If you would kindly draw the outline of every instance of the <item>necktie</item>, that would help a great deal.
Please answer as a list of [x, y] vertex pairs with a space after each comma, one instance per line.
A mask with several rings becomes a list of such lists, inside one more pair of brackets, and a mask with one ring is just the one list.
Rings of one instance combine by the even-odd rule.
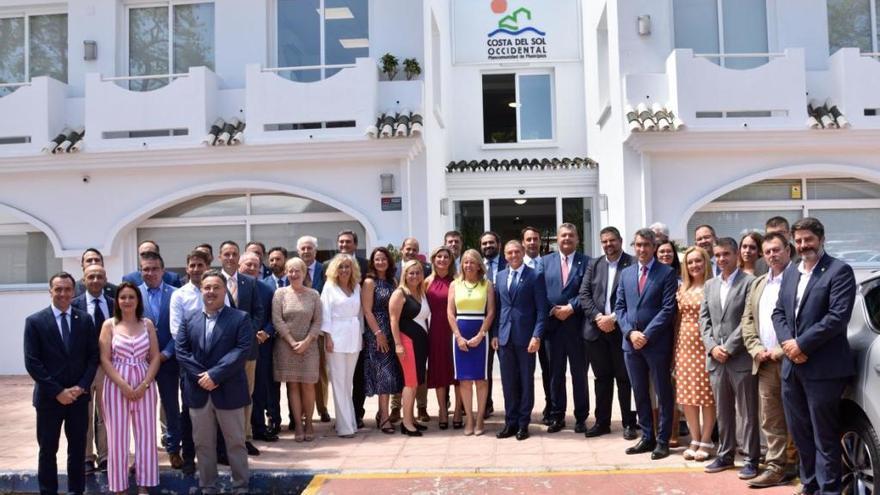
[[237, 285], [234, 277], [227, 277], [227, 288], [229, 292], [230, 298], [233, 304], [236, 308], [238, 304], [237, 293]]
[[489, 264], [489, 280], [491, 280], [494, 284], [495, 278], [495, 261], [490, 259]]
[[515, 290], [517, 282], [518, 282], [518, 271], [513, 271], [511, 275], [511, 279], [510, 283], [508, 287], [508, 292], [510, 296], [512, 296]]
[[61, 316], [61, 324], [62, 336], [63, 342], [67, 351], [70, 352], [70, 335], [71, 337], [70, 327], [67, 318], [68, 313], [62, 311]]
[[281, 288], [282, 286], [282, 282], [281, 278], [277, 278], [276, 276], [276, 289]]
[[647, 265], [643, 265], [641, 271], [641, 273], [638, 284], [639, 294], [642, 294], [645, 287], [647, 281], [648, 267]]
[[148, 291], [148, 297], [150, 306], [151, 314], [158, 321], [160, 310], [161, 303], [160, 305], [159, 297], [160, 293], [159, 288], [149, 288]]
[[570, 269], [568, 265], [568, 256], [566, 255], [561, 256], [562, 263], [561, 267], [562, 273], [562, 286], [565, 287], [567, 283], [568, 278]]
[[100, 304], [100, 299], [97, 298], [93, 300], [94, 302], [94, 306], [93, 321], [95, 325], [96, 330], [99, 332], [106, 318]]

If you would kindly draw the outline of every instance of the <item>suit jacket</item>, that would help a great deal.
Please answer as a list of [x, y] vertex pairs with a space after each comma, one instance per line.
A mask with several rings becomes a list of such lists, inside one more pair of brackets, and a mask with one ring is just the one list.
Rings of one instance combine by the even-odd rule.
[[[676, 311], [676, 294], [678, 287], [678, 279], [674, 269], [655, 260], [649, 271], [643, 293], [640, 295], [638, 290], [639, 268], [637, 261], [633, 260], [632, 264], [623, 270], [619, 279], [615, 309], [617, 320], [623, 335], [622, 349], [626, 352], [667, 353], [671, 352], [673, 341], [673, 330]], [[648, 339], [647, 345], [637, 352], [629, 339], [629, 335], [634, 329], [644, 333]]]
[[[106, 298], [107, 297], [115, 299], [117, 290], [117, 286], [108, 282], [104, 285], [103, 292]], [[76, 282], [75, 289], [75, 296], [79, 296], [83, 294], [87, 291], [85, 284], [82, 279]]]
[[156, 328], [159, 348], [162, 354], [169, 358], [173, 357], [175, 352], [175, 347], [170, 330], [170, 304], [171, 296], [175, 288], [163, 282], [160, 287], [162, 295], [159, 314], [153, 314], [149, 301], [148, 288], [146, 284], [142, 283], [139, 287], [142, 296], [144, 307], [144, 317], [149, 318], [154, 324]]
[[586, 270], [589, 263], [589, 257], [578, 251], [574, 252], [568, 279], [564, 288], [562, 284], [561, 259], [559, 252], [554, 252], [542, 257], [544, 268], [543, 274], [547, 291], [548, 307], [548, 313], [553, 306], [558, 305], [563, 306], [570, 303], [575, 313], [563, 322], [554, 317], [548, 317], [547, 333], [551, 335], [559, 328], [564, 328], [568, 331], [582, 332], [583, 312], [578, 294]]
[[[272, 320], [272, 301], [276, 287], [271, 277], [258, 282], [257, 287], [260, 300], [264, 312], [262, 329], [267, 332], [270, 336], [274, 336], [275, 332]], [[267, 346], [272, 341], [266, 341]]]
[[[73, 299], [70, 305], [84, 312], [88, 315], [88, 303], [86, 294], [81, 294]], [[115, 299], [106, 295], [106, 290], [105, 288], [104, 295], [108, 308], [109, 314], [105, 314], [105, 319], [109, 319], [113, 317], [113, 313], [115, 308]], [[100, 337], [101, 328], [95, 326], [96, 337]]]
[[279, 279], [281, 283], [280, 287], [277, 287], [274, 279], [271, 274], [260, 281], [267, 284], [274, 290], [281, 287], [285, 287], [289, 285], [288, 277], [284, 275]]
[[[255, 278], [241, 273], [237, 274], [238, 291], [237, 295], [238, 301], [235, 307], [249, 315], [252, 326], [252, 337], [254, 344], [250, 349], [251, 353], [248, 357], [248, 361], [257, 359], [258, 353], [258, 346], [256, 342], [256, 333], [261, 329], [265, 323], [265, 310], [258, 291], [258, 284]], [[231, 301], [231, 295], [228, 295], [229, 300]]]
[[[178, 273], [170, 271], [165, 271], [163, 277], [163, 282], [175, 288], [181, 288], [184, 282]], [[122, 280], [132, 283], [137, 286], [143, 285], [143, 280], [140, 271], [134, 271], [124, 276]]]
[[[724, 366], [736, 371], [751, 371], [752, 358], [746, 351], [742, 336], [742, 318], [749, 293], [749, 289], [754, 277], [741, 271], [737, 271], [727, 296], [724, 308], [721, 307], [721, 277], [712, 278], [705, 283], [703, 300], [700, 313], [700, 326], [702, 339], [707, 355], [707, 369], [711, 372]], [[728, 361], [722, 365], [709, 354], [716, 345], [720, 345], [729, 355]]]
[[[611, 292], [610, 305], [613, 313], [617, 297], [617, 290], [622, 270], [631, 265], [633, 258], [623, 251], [620, 256], [614, 278], [609, 285], [608, 274], [608, 262], [605, 256], [593, 259], [587, 266], [579, 292], [579, 300], [584, 313], [583, 332], [583, 338], [588, 341], [596, 341], [603, 333], [595, 322], [597, 315], [605, 313], [605, 304], [607, 293]], [[619, 325], [615, 324], [616, 330], [620, 329]]]
[[856, 292], [856, 283], [852, 268], [847, 264], [825, 253], [815, 266], [800, 303], [800, 310], [795, 318], [797, 287], [801, 275], [796, 264], [790, 265], [784, 273], [776, 308], [773, 313], [774, 327], [780, 344], [794, 337], [800, 349], [808, 358], [804, 363], [795, 365], [788, 358], [783, 359], [782, 369], [783, 377], [787, 378], [795, 368], [808, 379], [846, 378], [855, 374], [854, 360], [847, 338], [847, 326], [853, 309]]
[[[245, 312], [229, 307], [224, 307], [218, 316], [210, 341], [206, 339], [206, 318], [204, 312], [196, 312], [185, 317], [175, 339], [177, 358], [184, 371], [183, 393], [187, 404], [192, 408], [200, 408], [205, 406], [209, 396], [217, 409], [227, 410], [242, 408], [250, 403], [245, 365], [253, 340], [251, 321]], [[219, 387], [209, 392], [198, 385], [199, 375], [205, 371]]]
[[368, 267], [368, 260], [365, 258], [355, 254], [355, 258], [359, 266], [361, 278], [359, 282], [362, 282], [366, 274]]
[[757, 374], [759, 369], [760, 365], [755, 359], [760, 352], [767, 350], [761, 342], [759, 329], [760, 301], [764, 290], [767, 284], [768, 274], [765, 273], [752, 281], [749, 291], [745, 308], [743, 312], [742, 321], [741, 325], [743, 342], [746, 350], [752, 358], [752, 374]]
[[272, 273], [271, 269], [269, 269], [266, 265], [261, 263], [261, 267], [259, 276], [259, 280], [267, 277], [271, 275]]
[[523, 265], [521, 275], [517, 283], [508, 290], [508, 278], [511, 272], [509, 268], [499, 272], [496, 279], [495, 292], [498, 316], [496, 320], [498, 324], [493, 326], [493, 336], [499, 337], [499, 344], [503, 346], [509, 343], [518, 346], [527, 347], [532, 337], [539, 338], [543, 337], [549, 310], [547, 304], [546, 289], [543, 276], [527, 266]]
[[504, 258], [503, 254], [499, 253], [497, 257], [497, 265], [495, 274], [496, 280], [492, 280], [488, 271], [490, 269], [488, 259], [483, 258], [483, 262], [486, 268], [487, 272], [486, 277], [494, 284], [497, 279], [497, 273], [503, 270], [507, 267], [507, 263], [505, 258]]
[[87, 392], [76, 400], [88, 403], [90, 389], [97, 369], [99, 358], [98, 341], [91, 317], [86, 313], [76, 308], [70, 308], [70, 332], [71, 348], [69, 352], [64, 344], [51, 307], [42, 310], [27, 317], [24, 332], [24, 355], [26, 369], [35, 382], [32, 402], [34, 407], [40, 409], [45, 408], [62, 407], [55, 397], [66, 388], [78, 386]]
[[315, 261], [314, 278], [312, 281], [311, 287], [316, 290], [320, 294], [322, 291], [324, 286], [325, 280], [324, 270], [322, 262]]

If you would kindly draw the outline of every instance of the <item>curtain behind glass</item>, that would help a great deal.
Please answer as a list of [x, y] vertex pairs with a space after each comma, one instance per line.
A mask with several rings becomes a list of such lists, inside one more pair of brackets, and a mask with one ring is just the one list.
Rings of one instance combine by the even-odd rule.
[[[129, 76], [169, 74], [168, 46], [169, 42], [168, 7], [151, 7], [149, 8], [132, 8], [129, 12]], [[129, 89], [137, 91], [146, 91], [155, 89], [169, 84], [167, 79], [151, 79], [149, 80], [135, 80], [129, 81]]]
[[342, 43], [352, 44], [361, 42], [369, 38], [368, 0], [325, 0], [325, 12], [330, 9], [348, 8], [354, 18], [348, 19], [336, 19], [331, 16], [325, 19], [325, 65], [354, 64], [356, 58], [369, 56], [369, 50], [367, 46], [359, 48], [346, 48]]
[[828, 12], [829, 46], [831, 54], [844, 47], [857, 47], [863, 52], [872, 52], [872, 42], [871, 13], [870, 0], [828, 0], [827, 4]]
[[520, 134], [521, 140], [535, 140], [552, 139], [552, 122], [551, 79], [549, 74], [541, 74], [537, 75], [519, 75], [520, 127]]
[[[738, 53], [768, 53], [766, 0], [724, 0], [723, 5], [724, 39], [724, 52], [729, 54]], [[756, 67], [767, 63], [768, 59], [764, 57], [756, 57], [754, 58], [727, 58], [724, 65], [729, 68], [744, 69]]]
[[29, 67], [30, 77], [48, 76], [62, 82], [67, 82], [68, 62], [67, 52], [68, 46], [68, 33], [67, 14], [29, 16], [29, 51], [30, 63]]
[[188, 4], [174, 6], [173, 33], [173, 52], [174, 68], [173, 73], [187, 73], [190, 67], [204, 66], [214, 70], [214, 3], [202, 3], [200, 4]]
[[[25, 82], [24, 64], [25, 60], [24, 49], [25, 42], [24, 33], [24, 17], [15, 18], [0, 18], [0, 83], [10, 83]], [[0, 88], [0, 96], [4, 96], [14, 90], [11, 88]]]
[[[675, 48], [691, 48], [695, 53], [720, 53], [718, 25], [717, 0], [673, 0], [675, 41]], [[718, 59], [709, 59], [715, 63], [719, 63]]]
[[[320, 42], [320, 0], [278, 0], [277, 11], [277, 19], [278, 67], [313, 66], [321, 65]], [[320, 70], [307, 70], [305, 71], [292, 71], [278, 74], [295, 81], [306, 82], [321, 80]]]

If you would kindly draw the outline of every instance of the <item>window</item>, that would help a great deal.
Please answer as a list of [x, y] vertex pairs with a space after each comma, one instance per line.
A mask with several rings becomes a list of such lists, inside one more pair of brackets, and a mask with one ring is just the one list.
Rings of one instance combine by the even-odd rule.
[[767, 62], [767, 57], [755, 56], [738, 57], [737, 54], [763, 54], [768, 52], [768, 41], [766, 0], [673, 0], [675, 39], [675, 48], [690, 48], [697, 54], [718, 54], [730, 56], [708, 58], [713, 62], [729, 68], [746, 69], [759, 66]]
[[275, 54], [278, 67], [292, 69], [278, 72], [281, 76], [300, 82], [317, 81], [332, 76], [344, 68], [353, 66], [356, 58], [369, 56], [369, 0], [277, 0], [276, 25], [277, 50]]
[[844, 47], [854, 47], [859, 48], [861, 52], [877, 52], [880, 48], [880, 42], [878, 38], [880, 34], [880, 21], [877, 17], [877, 0], [828, 0], [827, 5], [828, 18], [829, 46], [831, 54]]
[[[164, 6], [128, 8], [128, 67], [130, 76], [146, 76], [188, 73], [189, 67], [204, 66], [214, 70], [214, 3], [173, 3]], [[128, 81], [129, 89], [137, 91], [149, 91], [166, 85], [170, 82], [170, 78], [138, 79]]]
[[[33, 77], [47, 76], [66, 83], [68, 70], [67, 49], [68, 28], [67, 23], [67, 14], [30, 15], [0, 18], [0, 85], [29, 82]], [[0, 87], [0, 96], [7, 94], [15, 89], [11, 87]]]
[[483, 119], [484, 143], [488, 144], [536, 141], [548, 141], [553, 139], [553, 121], [554, 115], [552, 83], [551, 73], [519, 73], [517, 74], [484, 74], [482, 78], [483, 92]]
[[55, 257], [54, 250], [46, 235], [30, 225], [25, 223], [21, 223], [17, 218], [0, 213], [0, 285], [27, 284], [46, 284], [51, 275], [61, 270], [62, 262], [60, 258]]

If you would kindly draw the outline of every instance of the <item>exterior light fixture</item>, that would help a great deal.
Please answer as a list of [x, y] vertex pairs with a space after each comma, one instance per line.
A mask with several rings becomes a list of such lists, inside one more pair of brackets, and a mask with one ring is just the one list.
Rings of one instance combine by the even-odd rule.
[[83, 60], [88, 61], [92, 61], [97, 59], [97, 42], [93, 40], [83, 40]]
[[651, 16], [646, 14], [638, 15], [638, 34], [641, 36], [649, 36], [652, 31], [652, 23]]
[[527, 199], [521, 198], [520, 199], [516, 199], [515, 198], [514, 203], [521, 206], [527, 203]]
[[381, 190], [381, 194], [394, 194], [394, 175], [389, 173], [380, 174]]

